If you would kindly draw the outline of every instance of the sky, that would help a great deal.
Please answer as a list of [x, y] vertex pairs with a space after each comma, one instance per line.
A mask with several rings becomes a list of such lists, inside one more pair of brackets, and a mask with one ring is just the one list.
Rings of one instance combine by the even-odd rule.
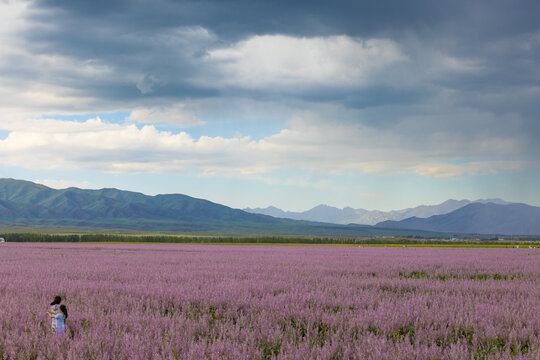
[[276, 206], [285, 210], [300, 211], [319, 205], [387, 210], [439, 203], [448, 199], [498, 198], [540, 206], [540, 2], [535, 0], [445, 1], [432, 0], [404, 1], [288, 1], [64, 0], [0, 0], [0, 177], [30, 180], [56, 188], [75, 187], [94, 189], [112, 187], [149, 194], [180, 193], [238, 208]]

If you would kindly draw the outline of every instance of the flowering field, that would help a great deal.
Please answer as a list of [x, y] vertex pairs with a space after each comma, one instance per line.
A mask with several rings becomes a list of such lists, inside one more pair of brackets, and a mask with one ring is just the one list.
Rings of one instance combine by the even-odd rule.
[[[424, 248], [397, 248], [337, 246], [288, 246], [77, 244], [23, 244], [7, 243], [0, 246], [0, 359], [394, 359], [540, 359], [540, 249]], [[69, 312], [66, 337], [50, 335], [50, 319], [44, 314], [55, 295], [63, 296]]]

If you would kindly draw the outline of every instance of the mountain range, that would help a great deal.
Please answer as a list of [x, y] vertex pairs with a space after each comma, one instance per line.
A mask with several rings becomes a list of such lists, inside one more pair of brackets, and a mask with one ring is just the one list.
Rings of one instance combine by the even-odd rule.
[[433, 237], [447, 236], [451, 233], [458, 236], [463, 234], [540, 235], [540, 208], [523, 204], [509, 204], [497, 198], [496, 203], [484, 200], [475, 202], [450, 200], [437, 206], [425, 206], [392, 212], [402, 217], [412, 214], [426, 214], [437, 212], [450, 211], [445, 214], [422, 218], [415, 216], [398, 221], [388, 220], [380, 222], [374, 226], [354, 224], [347, 225], [330, 223], [337, 220], [343, 212], [353, 213], [354, 209], [347, 208], [342, 210], [324, 206], [320, 206], [311, 210], [312, 219], [319, 219], [326, 215], [325, 222], [292, 219], [252, 213], [181, 194], [171, 194], [150, 196], [140, 193], [114, 189], [86, 190], [77, 188], [55, 189], [28, 181], [9, 179], [0, 179], [0, 230], [8, 231], [101, 232], [172, 233], [222, 235], [282, 235], [364, 237], [387, 236], [410, 236]]
[[450, 213], [442, 215], [435, 215], [428, 218], [413, 217], [399, 221], [385, 221], [376, 225], [376, 227], [391, 229], [412, 229], [429, 231], [448, 232], [457, 232], [481, 234], [524, 235], [540, 235], [540, 207], [536, 207], [524, 204], [515, 203], [502, 205], [491, 203], [471, 203]]
[[[11, 179], [0, 179], [0, 228], [7, 230], [25, 231], [32, 230], [84, 232], [116, 232], [177, 233], [227, 235], [243, 234], [329, 236], [394, 236], [418, 234], [418, 231], [387, 229], [379, 229], [368, 226], [348, 226], [325, 223], [276, 218], [270, 216], [250, 213], [211, 202], [203, 199], [199, 199], [180, 194], [173, 194], [150, 196], [139, 193], [115, 189], [87, 190], [73, 187], [59, 190], [27, 181]], [[421, 232], [425, 235], [434, 235], [430, 232]]]
[[472, 203], [491, 203], [503, 205], [509, 203], [497, 198], [498, 199], [481, 199], [473, 201], [467, 200], [457, 200], [451, 199], [437, 205], [421, 205], [417, 207], [398, 210], [387, 211], [358, 209], [347, 207], [341, 209], [325, 205], [319, 205], [309, 210], [302, 212], [296, 212], [284, 211], [273, 206], [265, 208], [247, 208], [243, 210], [251, 213], [262, 214], [280, 218], [287, 218], [291, 219], [333, 223], [340, 224], [355, 224], [374, 225], [384, 221], [391, 220], [398, 221], [412, 217], [425, 218], [435, 215], [446, 214], [463, 207]]

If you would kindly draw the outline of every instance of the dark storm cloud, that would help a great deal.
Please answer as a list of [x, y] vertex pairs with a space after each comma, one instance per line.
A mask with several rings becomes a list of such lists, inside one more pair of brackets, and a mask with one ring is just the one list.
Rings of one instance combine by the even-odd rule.
[[256, 1], [245, 0], [217, 1], [170, 1], [166, 0], [146, 1], [65, 1], [39, 1], [38, 7], [59, 10], [72, 17], [84, 19], [93, 18], [107, 19], [123, 26], [129, 25], [139, 28], [155, 28], [176, 26], [199, 25], [210, 28], [226, 37], [237, 34], [270, 33], [276, 32], [297, 35], [320, 35], [332, 33], [346, 33], [357, 36], [373, 35], [382, 31], [399, 33], [404, 30], [412, 30], [419, 31], [424, 29], [447, 28], [449, 32], [470, 32], [470, 36], [498, 36], [511, 33], [521, 33], [536, 29], [538, 12], [540, 6], [537, 1], [522, 1], [518, 3], [511, 1], [435, 1], [427, 0], [410, 2], [382, 0], [376, 1]]
[[[434, 1], [428, 0], [409, 2], [390, 0], [368, 1], [254, 1], [247, 0], [215, 1], [176, 1], [166, 0], [144, 1], [60, 1], [38, 1], [37, 8], [50, 9], [64, 16], [54, 18], [61, 21], [81, 20], [83, 25], [91, 22], [115, 24], [121, 28], [135, 28], [139, 30], [198, 25], [211, 29], [226, 39], [242, 37], [247, 34], [278, 33], [313, 36], [345, 33], [354, 36], [373, 36], [381, 33], [398, 34], [407, 31], [432, 33], [435, 38], [442, 34], [466, 36], [472, 39], [493, 38], [537, 30], [540, 4], [533, 0], [516, 2], [507, 0], [481, 1]], [[49, 18], [43, 13], [36, 18]], [[459, 42], [466, 47], [467, 42]]]
[[[59, 67], [42, 74], [40, 68], [21, 65], [16, 58], [5, 60], [12, 65], [1, 69], [6, 76], [16, 80], [38, 78], [47, 83], [72, 89], [77, 95], [90, 97], [108, 104], [118, 103], [125, 108], [137, 102], [181, 101], [188, 98], [235, 97], [278, 101], [290, 97], [310, 103], [337, 103], [356, 110], [371, 107], [398, 106], [402, 113], [412, 113], [423, 105], [436, 108], [438, 95], [447, 90], [452, 90], [444, 99], [458, 107], [467, 107], [495, 113], [517, 112], [530, 129], [536, 129], [538, 108], [535, 88], [539, 86], [540, 30], [539, 22], [540, 2], [535, 1], [382, 1], [132, 1], [37, 1], [31, 7], [29, 25], [21, 35], [24, 47], [34, 54], [59, 55], [84, 62], [90, 59], [98, 65], [110, 67], [110, 74], [101, 76], [80, 75]], [[232, 46], [255, 35], [282, 34], [298, 38], [320, 36], [343, 35], [365, 39], [375, 38], [389, 39], [397, 44], [408, 61], [396, 62], [372, 81], [359, 86], [319, 85], [290, 90], [283, 86], [270, 86], [253, 89], [219, 81], [209, 75], [216, 70], [204, 60], [209, 50]], [[456, 69], [438, 69], [445, 60]], [[400, 120], [397, 113], [393, 119], [389, 122]], [[193, 81], [205, 77], [207, 81]]]
[[[387, 37], [404, 44], [414, 38], [423, 45], [452, 55], [479, 58], [487, 63], [488, 72], [460, 77], [453, 76], [432, 81], [454, 88], [463, 86], [481, 89], [493, 83], [499, 87], [513, 82], [538, 84], [538, 80], [527, 77], [527, 66], [535, 66], [540, 48], [537, 43], [531, 53], [515, 52], [509, 48], [512, 42], [538, 30], [538, 16], [540, 5], [537, 1], [520, 2], [502, 1], [477, 2], [463, 1], [417, 1], [413, 2], [391, 1], [294, 1], [290, 2], [220, 1], [158, 1], [40, 1], [35, 4], [31, 21], [48, 25], [38, 29], [30, 28], [24, 37], [34, 51], [46, 53], [58, 53], [83, 59], [99, 59], [120, 69], [129, 69], [168, 78], [168, 82], [182, 82], [183, 75], [201, 71], [197, 64], [189, 63], [206, 51], [206, 46], [226, 45], [253, 35], [270, 34], [285, 34], [293, 36], [323, 36], [341, 34], [357, 37]], [[196, 38], [189, 44], [168, 44], [159, 41], [160, 36], [175, 28], [201, 26], [216, 35], [215, 42], [198, 42]]]
[[160, 0], [151, 2], [137, 1], [99, 1], [95, 2], [77, 1], [41, 1], [39, 7], [65, 11], [73, 16], [85, 19], [89, 17], [106, 19], [123, 25], [133, 25], [139, 28], [161, 28], [199, 25], [211, 29], [227, 39], [242, 37], [248, 34], [275, 33], [284, 33], [292, 35], [325, 35], [339, 33], [347, 33], [353, 35], [370, 35], [384, 30], [422, 27], [435, 25], [441, 22], [451, 11], [458, 15], [460, 6], [449, 6], [442, 2], [420, 1], [412, 4], [396, 1], [332, 1], [230, 1], [175, 1]]

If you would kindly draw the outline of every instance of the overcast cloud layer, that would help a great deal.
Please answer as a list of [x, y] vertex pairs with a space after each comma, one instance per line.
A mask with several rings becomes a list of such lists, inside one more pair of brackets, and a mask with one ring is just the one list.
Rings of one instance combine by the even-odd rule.
[[[538, 172], [540, 167], [540, 3], [536, 1], [302, 1], [265, 2], [243, 1], [5, 1], [0, 1], [0, 129], [5, 135], [0, 140], [1, 165], [39, 170], [89, 170], [110, 173], [181, 173], [192, 170], [203, 176], [256, 176], [291, 168], [312, 173], [338, 174], [352, 170], [367, 174], [414, 174], [436, 179], [502, 173], [522, 170]], [[95, 116], [110, 113], [127, 113], [123, 119], [111, 122]], [[92, 114], [81, 120], [80, 114]], [[226, 127], [235, 131], [218, 131]]]

